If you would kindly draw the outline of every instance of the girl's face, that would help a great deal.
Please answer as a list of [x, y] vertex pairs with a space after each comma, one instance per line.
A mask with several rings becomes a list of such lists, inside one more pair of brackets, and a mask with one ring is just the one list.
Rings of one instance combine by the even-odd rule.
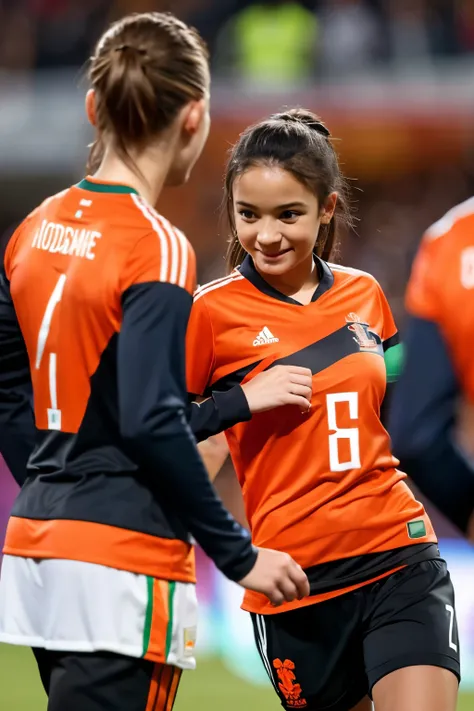
[[313, 251], [321, 223], [329, 223], [336, 205], [337, 193], [331, 193], [324, 206], [320, 206], [317, 197], [288, 171], [281, 167], [261, 165], [249, 168], [235, 180], [233, 187], [233, 200], [235, 224], [239, 240], [245, 250], [251, 255], [256, 269], [262, 276], [275, 277], [286, 275], [299, 267], [312, 269]]

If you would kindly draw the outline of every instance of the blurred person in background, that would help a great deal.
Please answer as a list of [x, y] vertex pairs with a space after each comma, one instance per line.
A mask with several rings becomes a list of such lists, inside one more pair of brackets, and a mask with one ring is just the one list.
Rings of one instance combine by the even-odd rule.
[[34, 442], [26, 479], [15, 502], [6, 535], [0, 585], [0, 641], [33, 648], [51, 711], [172, 710], [182, 669], [193, 668], [196, 627], [195, 571], [191, 534], [226, 577], [268, 595], [276, 605], [309, 593], [307, 577], [288, 554], [253, 548], [248, 533], [228, 514], [212, 487], [186, 420], [185, 335], [195, 282], [195, 257], [187, 238], [154, 209], [163, 187], [185, 184], [207, 140], [209, 128], [209, 71], [206, 49], [198, 34], [172, 15], [153, 13], [131, 16], [112, 25], [98, 42], [90, 67], [91, 88], [86, 97], [87, 117], [96, 129], [100, 160], [96, 174], [46, 200], [20, 225], [8, 243], [0, 274], [0, 448], [12, 472], [20, 478]]
[[215, 63], [218, 72], [222, 72], [225, 68], [235, 73], [236, 77], [248, 84], [257, 86], [262, 89], [266, 87], [279, 88], [304, 82], [314, 74], [319, 34], [319, 26], [316, 14], [296, 0], [261, 0], [245, 7], [234, 16], [222, 30], [217, 42]]
[[252, 0], [189, 0], [193, 3], [189, 9], [189, 13], [188, 17], [190, 24], [198, 28], [210, 50], [212, 72], [218, 75], [231, 71], [227, 65], [223, 65], [223, 61], [228, 61], [233, 53], [221, 46], [220, 56], [217, 56], [216, 49], [219, 43], [219, 37], [226, 34], [224, 29], [231, 17], [249, 5]]
[[398, 69], [408, 73], [412, 72], [424, 67], [431, 70], [433, 56], [430, 42], [429, 21], [429, 0], [387, 0], [389, 39], [390, 52], [393, 65]]
[[[215, 72], [222, 75], [231, 72], [234, 64], [236, 72], [253, 82], [249, 61], [257, 72], [259, 65], [268, 80], [268, 72], [263, 57], [275, 62], [275, 71], [281, 72], [281, 81], [302, 81], [315, 74], [343, 77], [371, 66], [371, 62], [394, 57], [397, 65], [405, 69], [414, 68], [413, 61], [431, 66], [432, 58], [472, 53], [472, 3], [467, 0], [331, 0], [184, 0], [44, 0], [3, 0], [0, 4], [0, 67], [23, 70], [81, 66], [88, 56], [91, 48], [108, 21], [117, 19], [131, 12], [171, 11], [198, 28], [211, 45]], [[258, 58], [255, 43], [258, 36], [268, 49]], [[289, 67], [283, 66], [271, 38], [279, 45]], [[247, 26], [254, 22], [254, 38]], [[272, 85], [278, 80], [269, 76]], [[299, 34], [298, 42], [294, 40], [295, 32]]]
[[118, 19], [133, 12], [143, 13], [144, 12], [158, 11], [163, 12], [171, 11], [182, 20], [188, 21], [190, 13], [209, 3], [214, 4], [214, 0], [113, 0], [109, 1], [111, 16], [112, 20]]
[[381, 56], [381, 28], [376, 14], [364, 0], [325, 0], [318, 15], [320, 23], [320, 33], [319, 52], [320, 68], [325, 76], [347, 76], [352, 73], [367, 70]]
[[[428, 27], [432, 51], [436, 58], [446, 58], [455, 56], [461, 53], [465, 52], [458, 32], [459, 16], [462, 15], [462, 6], [465, 0], [432, 0], [427, 4], [428, 14]], [[472, 5], [469, 0], [466, 1]]]
[[0, 5], [0, 68], [11, 70], [29, 70], [34, 66], [36, 58], [35, 24], [33, 15], [30, 10], [30, 0], [1, 0]]
[[456, 28], [461, 52], [470, 54], [474, 53], [474, 3], [470, 0], [455, 0], [456, 14]]
[[[460, 672], [454, 592], [445, 561], [440, 558], [436, 536], [422, 504], [412, 494], [399, 470], [380, 416], [389, 383], [398, 376], [400, 350], [397, 329], [383, 291], [371, 274], [328, 263], [339, 228], [351, 222], [346, 185], [327, 128], [313, 113], [299, 109], [275, 115], [245, 130], [231, 151], [226, 173], [224, 200], [232, 234], [228, 252], [229, 275], [197, 289], [187, 333], [188, 390], [203, 397], [288, 364], [309, 367], [314, 375], [310, 412], [294, 407], [261, 413], [225, 432], [254, 542], [287, 550], [304, 569], [310, 582], [310, 597], [272, 608], [261, 594], [245, 593], [243, 608], [251, 613], [257, 647], [269, 677], [285, 710], [369, 711], [372, 695], [376, 711], [455, 711]], [[201, 448], [213, 477], [226, 454], [221, 437]]]
[[29, 8], [35, 27], [35, 45], [36, 59], [35, 63], [37, 69], [52, 69], [58, 67], [80, 67], [89, 55], [91, 46], [97, 39], [106, 23], [110, 5], [110, 0], [82, 0], [78, 2], [74, 0], [30, 0]]
[[405, 358], [403, 373], [393, 396], [389, 426], [395, 454], [416, 485], [461, 531], [474, 541], [474, 243], [474, 197], [450, 210], [426, 231], [415, 259], [406, 294], [406, 306], [409, 316], [404, 340]]

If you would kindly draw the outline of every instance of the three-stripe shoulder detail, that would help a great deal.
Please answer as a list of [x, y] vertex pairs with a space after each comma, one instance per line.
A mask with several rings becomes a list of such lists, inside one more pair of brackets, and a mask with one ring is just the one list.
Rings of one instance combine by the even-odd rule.
[[332, 271], [345, 273], [353, 276], [360, 277], [367, 277], [372, 280], [376, 281], [375, 277], [371, 273], [358, 269], [337, 264], [329, 263], [328, 261], [328, 265]]
[[194, 295], [194, 299], [195, 303], [199, 298], [213, 291], [224, 287], [234, 283], [245, 278], [236, 268], [231, 274], [225, 277], [220, 278], [207, 283], [197, 288]]
[[131, 194], [130, 196], [141, 213], [150, 224], [155, 232], [159, 240], [161, 253], [160, 276], [160, 281], [175, 284], [185, 289], [188, 275], [189, 251], [190, 247], [187, 239], [183, 233], [172, 225], [169, 221], [157, 212], [139, 195]]
[[474, 216], [474, 196], [453, 207], [442, 217], [429, 227], [426, 231], [424, 237], [428, 241], [437, 239], [449, 233], [458, 221], [468, 217]]

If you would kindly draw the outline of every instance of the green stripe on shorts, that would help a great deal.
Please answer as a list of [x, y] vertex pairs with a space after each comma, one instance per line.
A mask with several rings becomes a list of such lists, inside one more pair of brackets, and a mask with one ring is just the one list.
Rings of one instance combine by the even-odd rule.
[[150, 640], [151, 631], [151, 627], [153, 612], [153, 591], [154, 581], [153, 577], [146, 576], [147, 584], [147, 597], [148, 597], [146, 610], [145, 614], [145, 618], [143, 636], [143, 657], [147, 653]]
[[170, 651], [172, 639], [173, 629], [173, 615], [174, 599], [176, 584], [173, 580], [169, 582], [168, 599], [168, 624], [166, 640], [166, 650], [165, 659], [167, 659]]

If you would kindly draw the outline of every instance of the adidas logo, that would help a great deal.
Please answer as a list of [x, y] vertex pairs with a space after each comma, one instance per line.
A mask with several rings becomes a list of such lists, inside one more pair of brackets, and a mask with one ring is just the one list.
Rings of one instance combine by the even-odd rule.
[[279, 339], [273, 335], [269, 328], [265, 326], [260, 332], [257, 336], [253, 342], [253, 346], [267, 345], [267, 344], [279, 342]]

